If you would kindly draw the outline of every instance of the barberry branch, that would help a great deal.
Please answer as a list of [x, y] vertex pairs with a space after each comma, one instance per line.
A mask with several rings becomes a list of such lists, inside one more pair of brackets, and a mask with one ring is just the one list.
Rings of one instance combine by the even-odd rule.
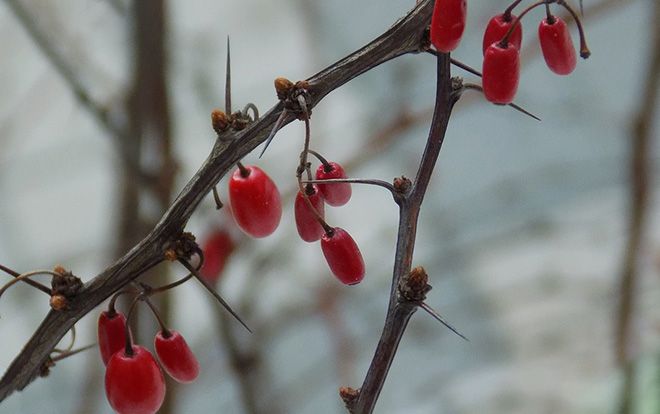
[[[102, 302], [150, 269], [164, 260], [164, 254], [171, 242], [178, 238], [195, 209], [218, 181], [241, 159], [265, 141], [277, 118], [284, 108], [280, 102], [257, 121], [240, 131], [228, 131], [223, 139], [218, 139], [207, 159], [187, 184], [161, 219], [147, 236], [116, 262], [85, 284], [70, 301], [66, 309], [49, 313], [0, 380], [0, 402], [17, 390], [22, 390], [39, 375], [40, 369], [47, 361], [52, 350], [73, 325]], [[311, 109], [326, 95], [354, 78], [387, 61], [407, 53], [419, 52], [425, 28], [431, 20], [432, 0], [424, 0], [377, 39], [308, 79], [309, 91], [307, 106]], [[283, 126], [294, 120], [296, 115], [290, 114], [283, 121]]]
[[349, 393], [350, 398], [344, 399], [351, 414], [365, 414], [372, 413], [403, 334], [409, 321], [419, 304], [413, 301], [403, 300], [398, 293], [402, 278], [411, 271], [419, 212], [438, 157], [442, 146], [452, 109], [459, 96], [454, 92], [459, 89], [455, 81], [450, 78], [450, 59], [448, 54], [437, 54], [437, 83], [435, 109], [427, 143], [413, 184], [409, 191], [397, 200], [400, 207], [397, 244], [389, 303], [385, 324], [372, 361], [362, 386], [357, 394]]

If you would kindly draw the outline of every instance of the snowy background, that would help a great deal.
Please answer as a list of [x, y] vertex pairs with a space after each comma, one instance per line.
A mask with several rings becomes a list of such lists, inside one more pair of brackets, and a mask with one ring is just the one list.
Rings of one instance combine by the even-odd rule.
[[[432, 278], [428, 302], [471, 339], [466, 343], [420, 312], [414, 315], [377, 405], [377, 413], [614, 413], [623, 373], [614, 365], [614, 320], [618, 280], [627, 231], [630, 124], [646, 75], [653, 1], [622, 1], [585, 22], [593, 56], [568, 77], [553, 76], [540, 58], [535, 32], [541, 10], [525, 21], [524, 69], [517, 101], [543, 119], [540, 123], [509, 109], [490, 105], [472, 91], [457, 106], [421, 216], [415, 263], [424, 266]], [[265, 368], [260, 404], [275, 413], [343, 413], [337, 390], [340, 385], [359, 387], [375, 349], [385, 315], [395, 240], [397, 208], [383, 189], [357, 186], [350, 204], [327, 212], [330, 222], [348, 229], [361, 246], [367, 267], [366, 279], [357, 287], [345, 288], [331, 277], [317, 244], [308, 245], [297, 239], [289, 196], [280, 228], [268, 240], [241, 241], [219, 287], [230, 302], [256, 288], [251, 321], [265, 329], [258, 337]], [[50, 268], [59, 262], [87, 281], [112, 261], [115, 232], [118, 153], [111, 137], [89, 117], [4, 3], [0, 5], [0, 225], [0, 263], [18, 269]], [[253, 102], [264, 112], [276, 103], [271, 81], [279, 75], [294, 80], [306, 78], [378, 36], [411, 7], [413, 1], [195, 0], [169, 2], [169, 72], [179, 190], [206, 157], [214, 136], [209, 124], [209, 110], [223, 105], [225, 38], [231, 35], [234, 104]], [[317, 106], [312, 119], [313, 147], [340, 163], [370, 149], [365, 143], [400, 111], [423, 113], [433, 106], [435, 63], [431, 56], [413, 55], [385, 64], [332, 93]], [[77, 74], [98, 101], [110, 103], [124, 94], [130, 66], [129, 18], [100, 0], [24, 1], [56, 39], [67, 59], [77, 62]], [[196, 285], [184, 286], [175, 292], [175, 322], [199, 357], [204, 371], [195, 384], [179, 387], [175, 413], [243, 412], [238, 384], [216, 330], [218, 309]], [[640, 369], [636, 413], [660, 413], [660, 206], [652, 198], [641, 258], [633, 345]], [[47, 379], [40, 379], [0, 404], [0, 413], [111, 413], [102, 391], [102, 365], [96, 350], [60, 362]], [[0, 373], [4, 371], [49, 309], [41, 293], [19, 285], [0, 299]], [[350, 168], [349, 175], [388, 180], [400, 175], [414, 176], [430, 120], [430, 115], [398, 135], [388, 150]], [[295, 122], [281, 131], [260, 163], [285, 193], [294, 187], [297, 156], [303, 137], [303, 125]], [[466, 35], [453, 57], [479, 68], [481, 62], [481, 35], [489, 16], [506, 8], [507, 1], [470, 2]], [[202, 236], [218, 219], [210, 196], [193, 217], [187, 229]], [[79, 345], [95, 341], [95, 312], [78, 323]], [[91, 406], [79, 407], [92, 371], [97, 375]], [[319, 311], [325, 290], [334, 302], [330, 312]], [[454, 73], [476, 83], [474, 77], [456, 69]], [[658, 189], [657, 170], [653, 168], [653, 189]], [[598, 1], [585, 0], [587, 9]], [[258, 162], [255, 153], [245, 161]]]

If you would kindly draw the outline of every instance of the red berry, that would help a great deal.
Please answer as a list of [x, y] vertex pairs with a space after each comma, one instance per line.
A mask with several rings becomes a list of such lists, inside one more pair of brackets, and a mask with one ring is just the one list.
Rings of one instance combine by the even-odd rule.
[[244, 166], [245, 177], [242, 173], [240, 168], [233, 173], [229, 182], [229, 196], [232, 212], [236, 222], [241, 229], [250, 236], [257, 238], [265, 237], [273, 233], [279, 225], [282, 211], [279, 191], [269, 176], [256, 166]]
[[[492, 43], [501, 41], [516, 20], [516, 16], [510, 15], [507, 20], [505, 14], [500, 14], [491, 18], [484, 33], [483, 44], [483, 53], [485, 54], [486, 50]], [[518, 22], [507, 40], [514, 45], [519, 51], [522, 43], [522, 22]]]
[[180, 333], [174, 330], [169, 330], [169, 336], [165, 336], [162, 331], [158, 332], [155, 338], [154, 344], [156, 353], [161, 364], [165, 370], [172, 378], [181, 383], [189, 383], [195, 380], [199, 374], [200, 366], [198, 361], [190, 349], [185, 340]]
[[104, 364], [106, 365], [114, 353], [123, 349], [126, 341], [126, 319], [123, 313], [115, 311], [112, 315], [109, 311], [103, 311], [100, 315], [98, 321], [98, 342], [101, 355]]
[[234, 243], [228, 231], [224, 229], [218, 229], [209, 235], [203, 244], [204, 263], [200, 271], [201, 275], [208, 281], [212, 283], [216, 283], [223, 271], [227, 260], [234, 250]]
[[438, 51], [447, 53], [453, 50], [458, 46], [465, 28], [467, 9], [466, 0], [435, 0], [435, 4], [430, 27], [430, 36], [431, 42]]
[[124, 351], [116, 352], [108, 363], [105, 378], [106, 395], [110, 404], [114, 410], [121, 414], [152, 414], [157, 412], [164, 400], [166, 389], [163, 375], [157, 363], [151, 353], [145, 347], [134, 345], [132, 355], [127, 355]]
[[[294, 205], [294, 213], [297, 230], [301, 239], [307, 242], [313, 242], [319, 240], [325, 232], [323, 228], [317, 219], [316, 214], [312, 211], [307, 203], [303, 194], [299, 191], [297, 194]], [[324, 201], [319, 189], [316, 185], [313, 185], [311, 194], [307, 194], [310, 201], [313, 207], [320, 216], [324, 219]]]
[[[346, 204], [350, 199], [352, 194], [351, 185], [348, 183], [331, 183], [329, 184], [318, 184], [318, 188], [327, 203], [332, 206], [340, 206]], [[346, 174], [342, 166], [335, 162], [329, 162], [326, 164], [321, 164], [316, 171], [316, 180], [339, 179], [347, 178]]]
[[482, 82], [484, 95], [488, 101], [499, 104], [507, 104], [512, 102], [517, 90], [520, 74], [519, 50], [509, 42], [504, 48], [499, 42], [493, 42], [486, 50], [483, 63], [483, 75]]
[[542, 52], [547, 65], [554, 73], [561, 75], [568, 75], [575, 69], [577, 62], [575, 49], [568, 29], [564, 21], [558, 17], [553, 17], [551, 22], [547, 18], [542, 20], [539, 26], [539, 39]]
[[336, 226], [330, 234], [325, 233], [321, 239], [321, 245], [323, 253], [332, 272], [343, 284], [352, 285], [359, 283], [364, 278], [365, 268], [363, 258], [357, 245], [351, 236], [344, 230]]

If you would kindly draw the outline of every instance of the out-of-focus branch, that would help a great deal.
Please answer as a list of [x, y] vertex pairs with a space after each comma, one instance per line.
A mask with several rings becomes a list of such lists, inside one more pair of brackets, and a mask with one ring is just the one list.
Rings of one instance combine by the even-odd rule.
[[[0, 381], [0, 402], [17, 390], [22, 389], [38, 376], [40, 369], [57, 343], [74, 324], [111, 295], [163, 260], [165, 252], [171, 243], [179, 237], [188, 220], [199, 204], [226, 172], [238, 161], [265, 141], [284, 107], [279, 103], [260, 119], [241, 131], [229, 131], [216, 141], [211, 153], [197, 172], [191, 179], [159, 222], [145, 238], [115, 263], [83, 286], [66, 310], [50, 312], [25, 346], [6, 371]], [[418, 52], [425, 28], [430, 20], [432, 9], [432, 0], [424, 0], [383, 34], [375, 40], [343, 59], [333, 64], [307, 80], [309, 85], [308, 108], [313, 108], [329, 93], [352, 79], [389, 60], [407, 53]], [[284, 126], [295, 118], [291, 113], [284, 120]]]
[[110, 117], [107, 108], [93, 98], [87, 87], [83, 84], [74, 67], [60, 52], [52, 41], [58, 37], [52, 36], [41, 28], [32, 14], [19, 0], [5, 0], [16, 17], [18, 21], [25, 29], [37, 47], [60, 75], [82, 107], [87, 110], [102, 128], [115, 139], [115, 145], [123, 160], [127, 161], [126, 168], [130, 169], [137, 178], [139, 183], [147, 183], [151, 182], [151, 177], [142, 173], [134, 159], [135, 157], [123, 143], [131, 139], [128, 129], [121, 126]]
[[101, 125], [113, 135], [120, 135], [126, 133], [109, 119], [107, 110], [100, 104], [94, 100], [73, 69], [72, 65], [58, 52], [52, 41], [53, 37], [44, 32], [38, 25], [28, 9], [18, 0], [5, 0], [6, 3], [10, 8], [19, 22], [25, 29], [33, 40], [38, 48], [51, 63], [56, 71], [60, 74], [76, 98], [84, 108], [88, 110]]
[[650, 144], [655, 111], [657, 110], [658, 92], [660, 88], [660, 27], [657, 23], [660, 18], [660, 4], [655, 4], [655, 15], [652, 24], [652, 38], [651, 55], [646, 80], [644, 81], [639, 101], [639, 107], [631, 125], [630, 180], [629, 219], [628, 239], [625, 249], [619, 288], [620, 301], [616, 321], [616, 361], [621, 365], [625, 364], [630, 357], [629, 343], [632, 337], [630, 330], [630, 323], [634, 307], [634, 294], [639, 255], [646, 222], [650, 187]]
[[635, 372], [634, 357], [631, 346], [636, 336], [632, 329], [635, 308], [639, 258], [641, 253], [648, 214], [648, 206], [651, 188], [650, 182], [651, 170], [650, 151], [654, 118], [656, 112], [660, 87], [660, 24], [660, 3], [654, 2], [654, 14], [651, 20], [651, 54], [646, 78], [643, 84], [642, 93], [638, 102], [639, 107], [631, 125], [629, 214], [628, 219], [628, 238], [625, 248], [618, 290], [619, 300], [615, 324], [615, 352], [617, 364], [624, 370], [624, 382], [619, 403], [619, 414], [629, 414], [632, 410]]

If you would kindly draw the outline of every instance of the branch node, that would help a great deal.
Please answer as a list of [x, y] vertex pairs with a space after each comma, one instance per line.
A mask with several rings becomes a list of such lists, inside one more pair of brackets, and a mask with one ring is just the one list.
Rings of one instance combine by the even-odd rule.
[[408, 193], [412, 187], [412, 183], [411, 180], [406, 177], [402, 175], [403, 176], [394, 178], [393, 183], [393, 187], [395, 192], [402, 195]]
[[428, 275], [423, 267], [417, 266], [411, 270], [408, 274], [402, 277], [399, 286], [399, 301], [413, 302], [418, 303], [423, 302], [426, 298], [426, 294], [431, 290], [431, 286], [428, 283]]
[[230, 124], [229, 117], [221, 110], [216, 108], [211, 112], [211, 116], [212, 126], [215, 132], [219, 135], [226, 131]]
[[70, 271], [59, 265], [54, 267], [53, 276], [51, 283], [51, 298], [50, 302], [51, 306], [54, 310], [62, 310], [68, 307], [68, 303], [80, 290], [83, 286], [82, 281]]
[[175, 261], [183, 259], [184, 260], [189, 261], [193, 254], [197, 253], [199, 250], [199, 246], [197, 245], [195, 236], [189, 232], [182, 232], [177, 239], [170, 242], [164, 253], [164, 258], [169, 261]]
[[339, 394], [345, 405], [348, 410], [352, 412], [352, 409], [355, 405], [358, 399], [360, 394], [360, 390], [349, 387], [339, 387]]

